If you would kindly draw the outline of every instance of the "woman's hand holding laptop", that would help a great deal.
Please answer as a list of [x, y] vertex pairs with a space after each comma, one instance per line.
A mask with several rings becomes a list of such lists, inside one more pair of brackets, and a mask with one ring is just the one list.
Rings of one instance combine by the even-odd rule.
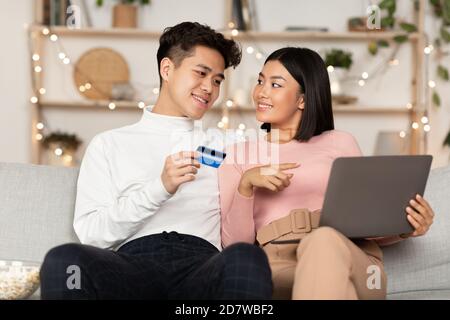
[[408, 212], [407, 218], [410, 223], [415, 229], [413, 232], [406, 234], [399, 235], [403, 238], [421, 236], [426, 234], [433, 222], [434, 213], [428, 202], [423, 198], [417, 194], [415, 199], [410, 199], [410, 205], [406, 209], [407, 214]]

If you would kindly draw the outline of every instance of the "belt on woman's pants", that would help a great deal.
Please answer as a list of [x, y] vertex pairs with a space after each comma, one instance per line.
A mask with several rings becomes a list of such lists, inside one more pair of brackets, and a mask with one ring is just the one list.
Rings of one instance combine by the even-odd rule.
[[[286, 216], [272, 222], [258, 230], [256, 238], [260, 246], [264, 246], [268, 243], [278, 244], [287, 243], [297, 243], [314, 229], [319, 228], [320, 216], [320, 209], [312, 212], [307, 209], [294, 209]], [[282, 236], [289, 235], [288, 239]], [[283, 240], [276, 240], [283, 237]]]

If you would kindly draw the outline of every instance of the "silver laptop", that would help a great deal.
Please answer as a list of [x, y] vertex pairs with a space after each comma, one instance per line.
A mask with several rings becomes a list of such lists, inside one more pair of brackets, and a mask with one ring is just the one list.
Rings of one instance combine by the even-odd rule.
[[381, 156], [336, 158], [333, 163], [329, 179], [321, 214], [320, 225], [333, 227], [349, 238], [362, 238], [388, 236], [411, 232], [414, 230], [406, 218], [406, 208], [409, 204], [409, 200], [415, 198], [416, 194], [423, 195], [429, 173], [432, 160], [432, 155], [411, 155], [409, 156]]

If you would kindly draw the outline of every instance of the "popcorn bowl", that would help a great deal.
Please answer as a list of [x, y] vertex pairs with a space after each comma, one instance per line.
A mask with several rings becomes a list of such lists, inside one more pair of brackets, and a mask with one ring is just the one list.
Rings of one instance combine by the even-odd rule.
[[40, 267], [40, 263], [36, 262], [26, 261], [0, 260], [0, 300], [8, 300], [27, 299], [36, 291], [40, 284], [39, 275]]

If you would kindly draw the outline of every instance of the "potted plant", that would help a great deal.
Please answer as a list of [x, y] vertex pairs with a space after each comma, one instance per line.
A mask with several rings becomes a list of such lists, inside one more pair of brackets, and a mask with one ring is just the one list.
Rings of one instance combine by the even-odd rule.
[[331, 89], [331, 93], [335, 96], [343, 94], [341, 86], [341, 80], [345, 77], [353, 62], [352, 57], [352, 53], [350, 52], [339, 49], [331, 49], [325, 53], [325, 57], [324, 61], [326, 65], [329, 72]]
[[[134, 3], [138, 3], [142, 5], [147, 5], [151, 3], [151, 0], [119, 0], [117, 4], [113, 8], [113, 27], [122, 28], [137, 28], [137, 7]], [[96, 2], [99, 7], [103, 5], [104, 1], [102, 0], [97, 0]]]
[[75, 134], [70, 134], [58, 131], [50, 133], [43, 138], [42, 142], [43, 146], [47, 151], [47, 159], [49, 165], [66, 166], [73, 166], [75, 163], [75, 154], [82, 142]]

